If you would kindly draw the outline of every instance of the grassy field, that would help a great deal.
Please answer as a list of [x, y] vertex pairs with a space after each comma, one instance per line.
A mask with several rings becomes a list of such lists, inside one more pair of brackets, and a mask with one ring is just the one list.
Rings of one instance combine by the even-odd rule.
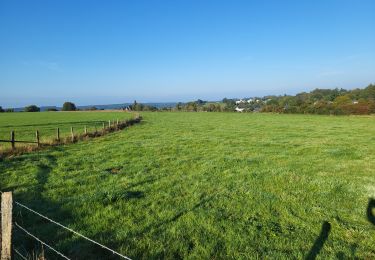
[[[97, 129], [100, 130], [104, 121], [107, 125], [109, 120], [122, 120], [130, 118], [133, 114], [121, 112], [110, 112], [102, 111], [88, 112], [53, 112], [31, 113], [0, 113], [0, 139], [6, 140], [10, 140], [10, 132], [14, 129], [16, 140], [20, 140], [35, 141], [35, 131], [39, 129], [41, 142], [49, 141], [56, 137], [56, 129], [60, 127], [61, 138], [70, 136], [71, 127], [73, 127], [75, 133], [80, 134], [84, 133], [84, 127], [86, 126], [89, 132], [93, 132]], [[0, 149], [6, 147], [10, 147], [10, 144], [0, 143]]]
[[[291, 115], [216, 113], [143, 113], [144, 121], [130, 128], [98, 138], [3, 160], [0, 164], [0, 182], [2, 191], [13, 190], [15, 199], [48, 216], [134, 259], [179, 258], [202, 259], [240, 259], [257, 258], [300, 259], [306, 257], [314, 245], [325, 244], [317, 257], [324, 258], [352, 258], [375, 259], [375, 227], [366, 219], [366, 208], [370, 197], [375, 197], [375, 117], [344, 117]], [[113, 255], [76, 237], [15, 206], [16, 221], [73, 259], [117, 259]], [[33, 250], [34, 243], [15, 228], [14, 246], [23, 252]], [[327, 240], [319, 239], [324, 220], [332, 224]], [[31, 121], [43, 120], [33, 118], [39, 114], [23, 114]], [[11, 128], [14, 120], [7, 114], [9, 121], [4, 124]], [[58, 258], [51, 252], [46, 250], [46, 254]]]

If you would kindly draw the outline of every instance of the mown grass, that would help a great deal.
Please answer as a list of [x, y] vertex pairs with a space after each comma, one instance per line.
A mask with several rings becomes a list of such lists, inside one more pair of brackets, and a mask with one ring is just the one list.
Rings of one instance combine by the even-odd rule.
[[[108, 120], [114, 121], [118, 119], [121, 120], [128, 119], [132, 117], [131, 113], [108, 111], [78, 111], [74, 112], [52, 112], [30, 113], [0, 113], [0, 139], [5, 140], [10, 140], [10, 132], [15, 131], [15, 140], [32, 141], [36, 141], [35, 132], [39, 129], [40, 139], [41, 142], [48, 142], [55, 138], [57, 128], [60, 128], [60, 134], [61, 138], [69, 137], [71, 132], [71, 126], [74, 130], [74, 133], [78, 135], [84, 133], [84, 127], [87, 127], [88, 132], [93, 132], [96, 130], [101, 130], [103, 122], [108, 126]], [[0, 143], [0, 148], [10, 148], [10, 143]], [[21, 146], [24, 144], [17, 144], [17, 146]]]
[[[3, 160], [0, 164], [0, 176], [1, 190], [14, 190], [15, 199], [50, 217], [135, 259], [167, 258], [171, 259], [188, 258], [192, 259], [303, 258], [307, 256], [319, 236], [324, 220], [332, 225], [327, 240], [318, 255], [321, 259], [330, 258], [354, 258], [375, 259], [375, 227], [366, 219], [366, 209], [369, 198], [375, 196], [375, 117], [343, 117], [292, 115], [216, 113], [143, 113], [142, 123], [125, 130], [87, 141]], [[117, 259], [113, 255], [20, 209], [15, 207], [15, 219], [44, 240], [54, 245], [68, 256], [77, 259]], [[14, 245], [24, 252], [36, 250], [32, 241], [16, 230]], [[46, 250], [47, 254], [53, 258], [54, 254]]]

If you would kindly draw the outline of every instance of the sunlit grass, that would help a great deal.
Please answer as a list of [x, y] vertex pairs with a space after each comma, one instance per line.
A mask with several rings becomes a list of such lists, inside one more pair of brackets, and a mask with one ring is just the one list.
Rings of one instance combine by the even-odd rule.
[[[333, 227], [320, 253], [321, 258], [354, 257], [371, 259], [375, 257], [375, 229], [366, 218], [366, 209], [369, 197], [374, 196], [375, 184], [375, 117], [344, 117], [289, 115], [217, 113], [143, 113], [144, 120], [141, 124], [103, 137], [5, 160], [0, 163], [1, 190], [14, 190], [15, 199], [135, 259], [166, 258], [190, 258], [194, 259], [221, 258], [303, 258], [308, 254], [319, 234], [323, 221], [329, 221]], [[16, 219], [39, 236], [73, 258], [86, 259], [116, 258], [105, 251], [40, 220], [36, 217], [16, 208]], [[31, 251], [33, 245], [30, 240], [15, 232], [15, 245]]]
[[[107, 111], [77, 111], [75, 112], [52, 112], [30, 113], [0, 113], [0, 139], [5, 140], [10, 140], [10, 132], [15, 130], [15, 140], [32, 141], [36, 141], [35, 133], [38, 129], [41, 143], [50, 141], [56, 137], [57, 128], [60, 128], [60, 137], [62, 138], [69, 137], [71, 132], [71, 126], [75, 134], [84, 134], [85, 125], [88, 132], [101, 131], [104, 122], [107, 127], [109, 120], [113, 121], [128, 119], [132, 117], [131, 113]], [[0, 143], [0, 147], [10, 147], [10, 145], [6, 143]]]

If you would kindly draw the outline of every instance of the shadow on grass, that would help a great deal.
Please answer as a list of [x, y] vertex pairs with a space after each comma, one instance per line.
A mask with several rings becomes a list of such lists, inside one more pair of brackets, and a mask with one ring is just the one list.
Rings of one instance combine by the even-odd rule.
[[370, 197], [367, 209], [367, 217], [370, 223], [373, 223], [371, 224], [375, 225], [375, 216], [374, 212], [375, 208], [375, 199], [371, 198]]
[[[135, 232], [129, 235], [129, 239], [122, 241], [117, 242], [117, 247], [119, 247], [123, 244], [129, 245], [130, 249], [133, 245], [135, 247], [138, 240], [141, 240], [143, 236], [149, 236], [151, 232], [154, 236], [156, 234], [163, 231], [168, 225], [173, 223], [177, 221], [186, 214], [195, 210], [199, 208], [208, 202], [213, 200], [214, 196], [203, 197], [199, 202], [188, 208], [182, 210], [178, 212], [174, 215], [159, 222], [151, 224], [142, 229]], [[154, 259], [163, 259], [167, 258], [176, 259], [182, 259], [183, 257], [179, 255], [177, 251], [173, 252], [174, 257], [167, 255], [168, 251], [160, 252], [152, 257]], [[148, 259], [144, 256], [148, 254], [141, 251], [136, 251], [134, 256], [133, 254], [134, 259]]]
[[329, 222], [325, 221], [326, 222], [323, 222], [321, 231], [319, 236], [315, 241], [314, 245], [313, 246], [310, 250], [308, 254], [305, 259], [308, 260], [316, 259], [317, 256], [321, 250], [323, 248], [324, 244], [328, 238], [329, 234], [331, 230], [331, 225]]
[[201, 199], [198, 203], [197, 203], [190, 208], [189, 209], [185, 209], [179, 212], [172, 217], [161, 222], [155, 225], [151, 225], [142, 230], [139, 234], [144, 234], [152, 230], [159, 229], [164, 226], [174, 222], [176, 221], [184, 215], [200, 207], [214, 198], [212, 197], [209, 197]]
[[[64, 207], [63, 200], [48, 198], [49, 181], [49, 177], [54, 174], [53, 170], [57, 165], [57, 160], [55, 156], [48, 154], [36, 153], [9, 159], [2, 159], [0, 166], [0, 173], [2, 173], [0, 180], [1, 191], [13, 191], [13, 200], [19, 202], [36, 211], [66, 226], [70, 226], [73, 223], [80, 223], [80, 219], [74, 219], [70, 209]], [[14, 203], [13, 214], [14, 221], [36, 236], [62, 253], [72, 259], [118, 259], [115, 255], [86, 240], [74, 235], [70, 232], [54, 224], [15, 204]], [[46, 259], [61, 259], [58, 255], [45, 247], [43, 248], [40, 243], [23, 232], [19, 228], [15, 227], [13, 233], [13, 247], [29, 258], [36, 259], [44, 250], [44, 255]], [[6, 176], [3, 173], [8, 169], [16, 169], [23, 165], [32, 164], [35, 169], [35, 176], [36, 184], [28, 186], [24, 184], [16, 185], [4, 185]], [[126, 195], [130, 198], [142, 196], [137, 193], [130, 193]], [[64, 151], [59, 147], [54, 147], [54, 151]], [[114, 245], [109, 244], [105, 244], [110, 247]]]
[[[324, 244], [328, 237], [331, 230], [331, 226], [329, 222], [325, 221], [322, 226], [322, 228], [321, 232], [319, 236], [316, 240], [314, 244], [309, 253], [305, 259], [316, 259], [317, 256], [323, 247]], [[374, 225], [375, 225], [375, 212], [374, 214], [375, 206], [375, 199], [371, 198], [370, 198], [368, 203], [367, 210], [367, 215], [368, 221]], [[345, 254], [342, 252], [340, 252], [336, 255], [338, 259], [345, 259]], [[354, 258], [355, 253], [357, 249], [357, 245], [356, 244], [351, 246], [352, 253]]]
[[126, 191], [124, 195], [125, 199], [137, 199], [142, 198], [144, 197], [144, 193], [140, 191]]

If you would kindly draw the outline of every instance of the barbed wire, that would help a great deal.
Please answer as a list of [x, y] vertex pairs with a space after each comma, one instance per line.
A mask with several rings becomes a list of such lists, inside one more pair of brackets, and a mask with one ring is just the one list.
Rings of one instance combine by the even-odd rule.
[[129, 260], [131, 260], [132, 259], [128, 257], [121, 254], [110, 248], [83, 235], [77, 232], [72, 229], [65, 226], [39, 213], [20, 203], [16, 201], [15, 200], [15, 204], [26, 209], [35, 214], [57, 225], [79, 236], [101, 247], [121, 257], [122, 258]]
[[16, 227], [17, 227], [25, 233], [33, 238], [50, 249], [51, 250], [55, 252], [57, 254], [64, 258], [65, 259], [70, 260], [72, 260], [60, 252], [55, 249], [51, 246], [44, 242], [34, 235], [21, 226], [16, 222], [14, 223]]

